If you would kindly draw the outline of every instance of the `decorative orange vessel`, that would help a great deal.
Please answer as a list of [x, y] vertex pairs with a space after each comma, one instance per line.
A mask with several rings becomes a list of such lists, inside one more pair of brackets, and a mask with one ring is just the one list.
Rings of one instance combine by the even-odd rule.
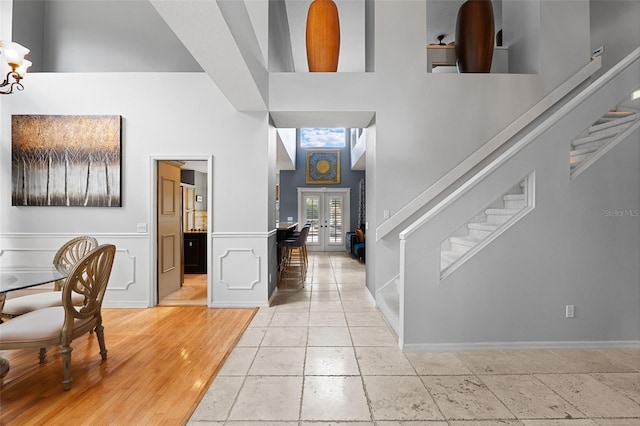
[[491, 0], [467, 0], [459, 9], [457, 17], [455, 47], [457, 68], [459, 73], [489, 73], [491, 69], [492, 58], [494, 49], [494, 16]]
[[306, 33], [306, 43], [309, 72], [337, 72], [340, 44], [340, 26], [337, 5], [331, 0], [314, 0], [309, 7], [307, 18]]

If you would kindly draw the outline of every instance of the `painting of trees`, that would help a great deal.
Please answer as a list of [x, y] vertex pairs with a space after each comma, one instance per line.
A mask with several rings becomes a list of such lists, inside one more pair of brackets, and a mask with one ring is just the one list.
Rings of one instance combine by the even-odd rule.
[[121, 207], [121, 116], [73, 116], [51, 115], [12, 115], [12, 206], [74, 206], [97, 207]]

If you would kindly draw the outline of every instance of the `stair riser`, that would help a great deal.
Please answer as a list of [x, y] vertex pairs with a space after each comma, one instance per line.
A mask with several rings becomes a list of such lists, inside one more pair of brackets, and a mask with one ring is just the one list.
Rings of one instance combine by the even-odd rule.
[[472, 248], [466, 245], [460, 244], [453, 242], [451, 244], [451, 250], [457, 253], [463, 254]]
[[571, 151], [572, 156], [575, 152], [584, 153], [590, 153], [595, 152], [607, 144], [610, 141], [606, 140], [608, 141], [602, 141], [594, 143], [586, 144], [582, 145], [578, 147], [573, 147]]
[[624, 118], [606, 119], [601, 123], [595, 125], [590, 128], [589, 132], [592, 133], [605, 130], [605, 129], [617, 127], [632, 122], [637, 118], [635, 114], [630, 115]]
[[509, 220], [510, 218], [511, 220], [512, 215], [504, 215], [488, 214], [487, 217], [487, 223], [492, 224], [503, 224]]
[[612, 128], [607, 129], [600, 132], [593, 133], [587, 137], [574, 140], [572, 144], [577, 148], [588, 143], [591, 143], [599, 141], [606, 141], [614, 138], [625, 130], [630, 127], [632, 123], [625, 123], [625, 124]]
[[572, 166], [580, 164], [580, 163], [591, 156], [591, 154], [580, 154], [582, 155], [577, 155], [571, 156], [570, 161], [570, 163]]
[[441, 263], [447, 264], [448, 265], [454, 263], [460, 256], [457, 254], [455, 258], [453, 258], [450, 256], [443, 256], [441, 259]]
[[481, 240], [487, 237], [493, 233], [491, 231], [487, 231], [470, 229], [468, 231], [470, 237], [477, 240]]
[[524, 200], [505, 200], [504, 203], [504, 208], [512, 210], [520, 210], [525, 207], [525, 203]]

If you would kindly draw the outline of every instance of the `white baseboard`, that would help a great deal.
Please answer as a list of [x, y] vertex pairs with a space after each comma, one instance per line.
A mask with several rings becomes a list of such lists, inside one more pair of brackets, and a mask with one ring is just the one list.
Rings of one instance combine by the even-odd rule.
[[400, 349], [404, 352], [446, 352], [469, 351], [498, 350], [526, 350], [559, 349], [640, 349], [640, 341], [630, 340], [624, 340], [622, 341], [581, 341], [519, 342], [493, 342], [471, 343], [454, 343], [432, 344], [405, 344], [399, 342]]

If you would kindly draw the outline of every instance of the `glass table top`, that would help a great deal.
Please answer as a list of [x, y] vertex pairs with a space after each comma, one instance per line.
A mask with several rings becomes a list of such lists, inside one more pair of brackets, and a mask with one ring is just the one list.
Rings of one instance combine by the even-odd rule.
[[62, 274], [58, 271], [52, 268], [51, 270], [0, 270], [0, 293], [4, 293], [12, 291], [40, 285], [66, 278], [66, 275]]

